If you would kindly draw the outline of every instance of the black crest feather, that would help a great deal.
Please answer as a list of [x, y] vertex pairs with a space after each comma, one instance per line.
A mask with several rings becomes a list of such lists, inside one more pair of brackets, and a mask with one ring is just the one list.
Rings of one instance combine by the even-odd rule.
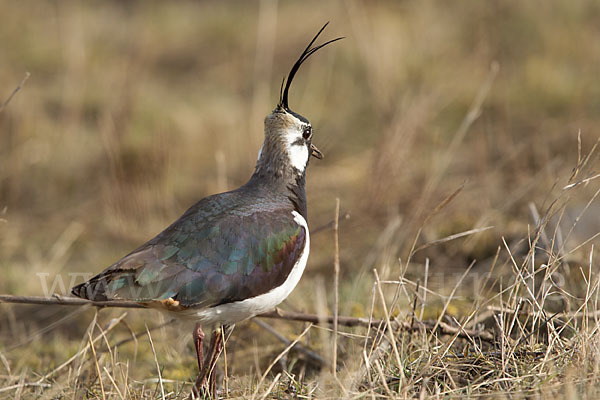
[[328, 41], [318, 46], [312, 47], [313, 44], [329, 23], [328, 21], [318, 32], [304, 50], [299, 58], [292, 67], [287, 77], [282, 82], [280, 93], [280, 100], [277, 108], [282, 108], [289, 111], [288, 96], [290, 87], [294, 77], [302, 64], [305, 61], [313, 54], [327, 45], [342, 39], [345, 37], [339, 37]]

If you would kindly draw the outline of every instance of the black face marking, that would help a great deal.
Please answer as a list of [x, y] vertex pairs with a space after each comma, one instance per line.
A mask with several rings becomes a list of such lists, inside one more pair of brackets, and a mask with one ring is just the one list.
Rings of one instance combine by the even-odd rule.
[[305, 140], [301, 139], [303, 138], [298, 138], [296, 141], [292, 142], [292, 145], [304, 145], [306, 144]]

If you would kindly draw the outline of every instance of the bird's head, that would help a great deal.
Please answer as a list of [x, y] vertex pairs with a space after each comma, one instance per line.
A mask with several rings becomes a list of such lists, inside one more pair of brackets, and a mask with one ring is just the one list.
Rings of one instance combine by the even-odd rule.
[[309, 121], [304, 117], [290, 109], [288, 100], [289, 90], [293, 79], [303, 62], [320, 49], [329, 44], [342, 39], [342, 37], [330, 40], [320, 45], [312, 47], [318, 37], [329, 23], [326, 23], [319, 31], [305, 49], [292, 67], [287, 77], [283, 80], [280, 92], [280, 99], [278, 104], [271, 114], [265, 118], [265, 139], [258, 156], [257, 169], [268, 169], [279, 175], [286, 175], [290, 172], [295, 175], [303, 175], [311, 156], [322, 160], [323, 155], [312, 142], [313, 130]]

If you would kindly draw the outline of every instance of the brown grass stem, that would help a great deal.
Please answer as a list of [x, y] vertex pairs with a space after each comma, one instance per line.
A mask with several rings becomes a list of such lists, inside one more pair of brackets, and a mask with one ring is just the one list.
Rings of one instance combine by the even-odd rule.
[[90, 347], [93, 357], [95, 366], [102, 395], [102, 399], [105, 400], [106, 396], [103, 383], [102, 380], [102, 376], [96, 352], [94, 346], [94, 344], [92, 340], [91, 334], [88, 330], [88, 343]]
[[151, 337], [150, 330], [149, 331], [147, 324], [146, 326], [146, 330], [153, 355], [155, 363], [157, 370], [159, 384], [161, 392], [161, 396], [162, 400], [165, 400], [165, 393], [164, 388], [161, 371], [157, 356], [157, 355], [154, 344]]
[[310, 329], [314, 324], [309, 324], [297, 338], [292, 342], [272, 361], [264, 372], [256, 386], [256, 388], [252, 396], [252, 399], [255, 399], [258, 392], [260, 388], [266, 377], [276, 363], [292, 349]]
[[27, 72], [26, 72], [24, 77], [14, 90], [11, 93], [8, 97], [0, 106], [0, 113], [3, 112], [13, 98], [19, 90], [21, 90], [25, 83], [29, 78], [31, 73]]
[[340, 269], [339, 246], [339, 221], [340, 199], [336, 198], [334, 225], [334, 307], [333, 311], [334, 315], [333, 326], [333, 337], [332, 366], [331, 364], [333, 377], [337, 379], [337, 351], [338, 329], [339, 298], [339, 277]]

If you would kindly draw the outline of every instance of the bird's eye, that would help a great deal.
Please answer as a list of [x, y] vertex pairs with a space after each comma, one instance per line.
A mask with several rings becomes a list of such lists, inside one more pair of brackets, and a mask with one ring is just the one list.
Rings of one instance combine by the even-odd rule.
[[306, 141], [307, 140], [311, 137], [312, 133], [312, 128], [309, 126], [305, 126], [303, 132], [303, 137]]

